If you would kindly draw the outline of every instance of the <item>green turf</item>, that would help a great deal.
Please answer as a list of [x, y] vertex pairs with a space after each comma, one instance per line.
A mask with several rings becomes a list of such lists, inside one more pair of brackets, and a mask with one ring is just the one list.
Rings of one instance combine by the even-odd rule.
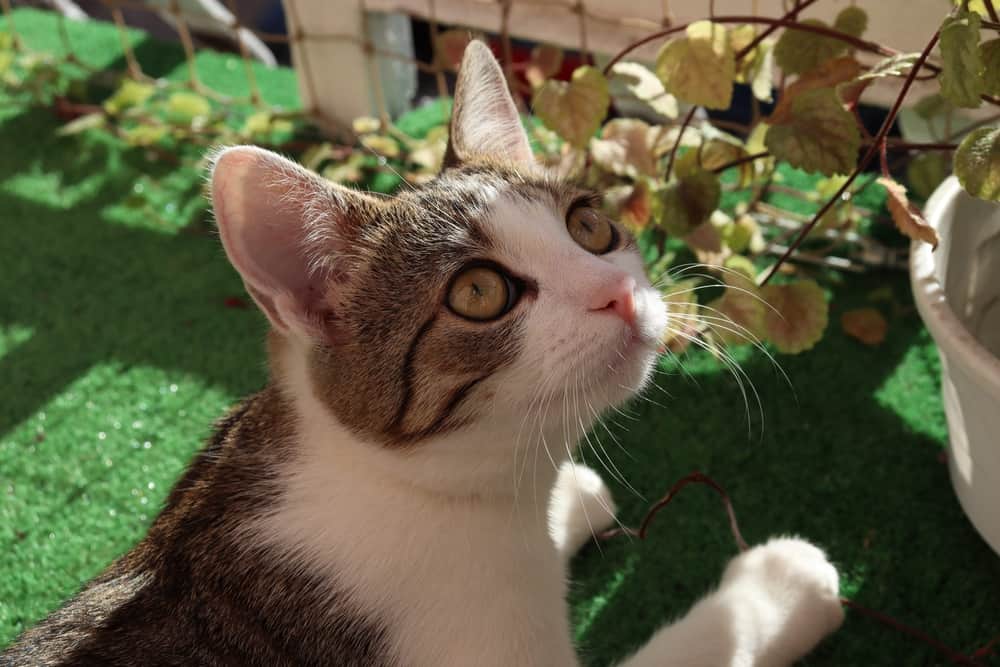
[[[240, 281], [203, 225], [199, 174], [156, 162], [99, 134], [57, 139], [58, 122], [48, 111], [26, 108], [0, 96], [0, 534], [0, 646], [48, 612], [139, 538], [172, 484], [224, 408], [263, 383], [263, 319], [253, 310], [227, 307], [226, 298], [243, 294]], [[776, 533], [797, 532], [826, 546], [844, 573], [844, 591], [859, 601], [926, 629], [960, 650], [971, 650], [1000, 632], [1000, 560], [979, 539], [957, 506], [940, 456], [947, 432], [939, 398], [938, 356], [912, 308], [903, 275], [876, 275], [845, 280], [835, 291], [829, 333], [813, 352], [779, 359], [794, 388], [790, 389], [763, 355], [742, 351], [739, 358], [760, 395], [765, 421], [753, 416], [749, 436], [736, 383], [709, 358], [693, 354], [685, 359], [686, 376], [665, 365], [649, 395], [609, 426], [628, 454], [601, 438], [610, 455], [646, 500], [615, 486], [624, 521], [635, 524], [648, 504], [678, 477], [696, 468], [709, 473], [731, 493], [746, 537], [753, 542]], [[706, 489], [686, 491], [659, 519], [648, 542], [622, 540], [588, 549], [574, 561], [573, 620], [590, 665], [603, 665], [641, 643], [663, 620], [677, 615], [713, 584], [734, 550], [719, 503]], [[927, 649], [852, 614], [844, 628], [804, 663], [817, 666], [941, 665]], [[901, 311], [891, 313], [889, 338], [879, 348], [864, 347], [841, 334], [837, 321], [843, 309], [866, 303], [869, 292], [889, 284]], [[104, 27], [71, 24], [71, 37], [95, 64], [122, 64], [116, 34]], [[203, 53], [198, 64], [207, 83], [237, 93], [244, 81], [236, 58]], [[32, 46], [59, 45], [49, 16], [23, 9], [15, 17]], [[267, 99], [292, 107], [296, 102], [294, 78], [288, 70], [260, 71]], [[186, 75], [176, 51], [137, 37], [141, 58], [156, 60], [165, 74]]]

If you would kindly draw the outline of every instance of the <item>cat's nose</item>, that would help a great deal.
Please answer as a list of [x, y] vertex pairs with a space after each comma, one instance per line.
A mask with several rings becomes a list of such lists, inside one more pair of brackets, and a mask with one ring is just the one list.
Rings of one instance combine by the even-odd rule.
[[607, 311], [616, 314], [631, 327], [635, 327], [636, 319], [636, 311], [635, 296], [636, 280], [630, 276], [622, 276], [622, 277], [609, 282], [602, 286], [593, 297], [590, 310], [594, 312]]

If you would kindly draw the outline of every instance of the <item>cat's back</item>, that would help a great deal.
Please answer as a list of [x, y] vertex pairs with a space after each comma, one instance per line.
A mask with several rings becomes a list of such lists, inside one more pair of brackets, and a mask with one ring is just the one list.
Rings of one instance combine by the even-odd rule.
[[0, 658], [0, 665], [25, 666], [86, 665], [387, 665], [384, 627], [352, 606], [329, 580], [319, 581], [255, 541], [244, 528], [252, 518], [267, 512], [280, 497], [279, 464], [292, 455], [291, 411], [275, 389], [268, 389], [244, 401], [218, 424], [212, 437], [171, 492], [165, 506], [142, 542], [81, 590], [71, 601], [25, 633]]

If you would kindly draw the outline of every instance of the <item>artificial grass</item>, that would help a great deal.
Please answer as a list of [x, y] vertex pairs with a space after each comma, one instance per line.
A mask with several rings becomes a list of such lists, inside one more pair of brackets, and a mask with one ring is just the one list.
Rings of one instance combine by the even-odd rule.
[[[101, 134], [55, 137], [60, 122], [47, 110], [26, 108], [0, 95], [0, 524], [0, 646], [55, 607], [141, 536], [169, 489], [224, 408], [264, 383], [263, 317], [231, 300], [243, 290], [214, 237], [204, 232], [199, 173], [158, 162]], [[824, 545], [843, 571], [844, 592], [865, 605], [893, 614], [968, 652], [1000, 632], [1000, 561], [975, 534], [953, 496], [940, 454], [948, 436], [939, 398], [938, 355], [911, 304], [905, 277], [895, 273], [846, 278], [835, 288], [828, 334], [813, 351], [778, 359], [791, 381], [791, 389], [763, 355], [742, 349], [737, 355], [761, 396], [764, 423], [752, 412], [749, 436], [741, 395], [732, 377], [707, 355], [685, 356], [684, 373], [664, 362], [654, 388], [608, 425], [627, 453], [598, 431], [607, 452], [645, 499], [636, 498], [610, 478], [625, 522], [633, 525], [676, 478], [698, 468], [728, 488], [748, 541], [793, 531]], [[574, 625], [588, 664], [605, 665], [641, 643], [666, 619], [679, 615], [717, 580], [734, 547], [718, 500], [706, 489], [690, 489], [659, 517], [647, 542], [617, 540], [588, 548], [574, 560], [571, 600]], [[851, 613], [845, 627], [803, 663], [815, 666], [943, 665], [930, 650]], [[842, 310], [869, 303], [872, 290], [888, 285], [898, 308], [877, 302], [890, 318], [889, 338], [879, 347], [866, 347], [843, 335], [837, 322]], [[109, 26], [70, 23], [71, 38], [94, 64], [121, 65], [117, 35]], [[235, 95], [244, 84], [238, 58], [204, 52], [199, 57], [200, 76], [214, 87]], [[19, 9], [14, 15], [30, 46], [58, 48], [54, 21], [45, 13]], [[257, 70], [269, 101], [296, 105], [292, 72]], [[164, 75], [187, 76], [176, 50], [135, 37], [144, 56], [161, 62]]]

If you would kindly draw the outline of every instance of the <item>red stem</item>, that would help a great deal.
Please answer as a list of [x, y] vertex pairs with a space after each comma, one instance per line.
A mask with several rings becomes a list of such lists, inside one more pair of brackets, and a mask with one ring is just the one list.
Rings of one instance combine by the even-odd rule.
[[665, 181], [669, 181], [677, 153], [685, 132], [687, 128], [690, 124], [697, 109], [697, 106], [692, 106], [684, 118], [680, 128], [678, 136], [670, 152], [665, 174]]
[[911, 69], [893, 105], [869, 148], [848, 178], [831, 199], [826, 202], [809, 223], [805, 226], [772, 268], [760, 285], [767, 284], [780, 268], [801, 244], [822, 217], [842, 196], [861, 172], [867, 167], [886, 138], [893, 124], [903, 102], [918, 72], [937, 43], [941, 32], [937, 30], [932, 37]]
[[[735, 54], [735, 61], [740, 61], [750, 53], [765, 39], [778, 29], [781, 25], [775, 24], [770, 26], [758, 35], [745, 47]], [[804, 0], [801, 4], [797, 2], [793, 4], [792, 9], [788, 11], [782, 19], [787, 19], [792, 20], [796, 19], [801, 10], [816, 2], [816, 0]]]

